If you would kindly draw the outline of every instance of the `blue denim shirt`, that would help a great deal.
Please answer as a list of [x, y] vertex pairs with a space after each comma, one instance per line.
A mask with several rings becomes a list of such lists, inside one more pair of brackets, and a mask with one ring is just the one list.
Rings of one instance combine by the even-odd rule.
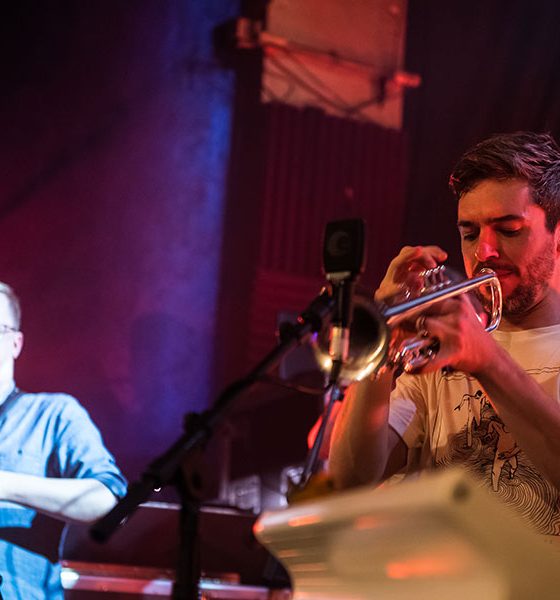
[[[98, 430], [83, 407], [72, 397], [66, 394], [37, 393], [18, 393], [16, 389], [0, 407], [0, 470], [4, 470], [46, 477], [69, 478], [92, 478], [104, 483], [118, 498], [126, 494], [126, 482], [115, 463], [114, 459], [105, 447]], [[0, 500], [0, 573], [4, 581], [0, 587], [4, 600], [63, 599], [58, 560], [58, 546], [64, 523], [41, 514], [29, 508]]]

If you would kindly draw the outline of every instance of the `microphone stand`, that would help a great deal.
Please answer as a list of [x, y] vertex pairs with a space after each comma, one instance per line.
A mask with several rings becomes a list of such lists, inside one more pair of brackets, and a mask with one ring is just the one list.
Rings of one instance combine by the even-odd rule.
[[353, 314], [353, 298], [356, 278], [363, 272], [365, 263], [365, 223], [361, 218], [329, 222], [326, 227], [323, 244], [323, 269], [332, 287], [335, 304], [333, 312], [329, 353], [332, 361], [327, 390], [330, 390], [318, 432], [307, 458], [303, 472], [294, 490], [296, 494], [304, 489], [316, 469], [320, 450], [333, 406], [337, 400], [343, 400], [344, 392], [339, 383], [341, 371], [348, 358], [350, 341], [350, 331]]
[[319, 332], [325, 319], [333, 313], [335, 301], [327, 289], [323, 290], [299, 316], [295, 324], [285, 330], [279, 344], [246, 376], [230, 385], [219, 395], [212, 408], [199, 414], [193, 413], [185, 417], [184, 432], [169, 449], [150, 463], [139, 480], [130, 485], [127, 493], [110, 512], [95, 523], [90, 530], [91, 537], [98, 542], [106, 542], [122, 523], [135, 512], [139, 505], [147, 500], [155, 490], [172, 483], [176, 486], [181, 500], [180, 551], [176, 579], [173, 589], [173, 599], [178, 600], [199, 600], [200, 569], [197, 540], [197, 534], [200, 503], [188, 488], [186, 481], [180, 476], [181, 466], [192, 451], [211, 438], [216, 427], [225, 417], [233, 402], [240, 393], [248, 389], [280, 362], [283, 357], [302, 342], [309, 334]]
[[334, 278], [332, 282], [333, 296], [335, 300], [333, 312], [331, 336], [329, 353], [332, 359], [327, 388], [324, 399], [324, 407], [320, 425], [313, 443], [307, 455], [302, 473], [290, 494], [291, 498], [296, 499], [300, 493], [304, 491], [316, 471], [319, 464], [319, 455], [335, 402], [344, 400], [345, 389], [339, 383], [341, 371], [348, 358], [349, 352], [350, 331], [353, 311], [353, 298], [355, 283], [355, 277], [351, 274], [338, 279]]
[[325, 407], [321, 416], [321, 422], [312, 446], [309, 451], [301, 474], [291, 493], [292, 497], [297, 498], [297, 493], [305, 489], [317, 469], [319, 462], [319, 454], [324, 438], [325, 434], [335, 402], [344, 400], [344, 391], [338, 384], [334, 384], [326, 393], [326, 398]]

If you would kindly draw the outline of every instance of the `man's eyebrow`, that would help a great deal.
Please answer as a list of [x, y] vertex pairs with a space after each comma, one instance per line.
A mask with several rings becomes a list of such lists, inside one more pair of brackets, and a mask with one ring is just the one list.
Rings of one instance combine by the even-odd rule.
[[[523, 221], [524, 217], [520, 215], [514, 214], [509, 214], [489, 219], [483, 223], [490, 224], [497, 224], [505, 222], [514, 221]], [[471, 227], [478, 223], [472, 221], [464, 220], [460, 220], [456, 223], [458, 227]]]

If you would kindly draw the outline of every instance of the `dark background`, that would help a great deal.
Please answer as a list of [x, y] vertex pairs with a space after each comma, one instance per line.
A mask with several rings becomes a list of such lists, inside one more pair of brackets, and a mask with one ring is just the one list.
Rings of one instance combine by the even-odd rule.
[[[183, 414], [208, 407], [223, 385], [244, 373], [272, 345], [279, 314], [300, 310], [321, 286], [320, 249], [323, 225], [332, 218], [365, 216], [369, 230], [369, 263], [363, 282], [372, 288], [401, 244], [438, 243], [451, 252], [450, 263], [460, 267], [453, 200], [447, 190], [447, 175], [466, 146], [493, 132], [531, 129], [559, 134], [560, 3], [494, 0], [409, 2], [406, 68], [423, 76], [421, 87], [406, 94], [404, 128], [398, 131], [276, 104], [259, 104], [260, 52], [230, 53], [216, 28], [239, 15], [264, 16], [267, 2], [222, 0], [67, 1], [10, 3], [0, 16], [0, 279], [14, 285], [23, 302], [26, 348], [17, 365], [18, 384], [28, 390], [62, 390], [75, 394], [88, 409], [129, 478], [135, 478], [145, 464], [180, 434]], [[234, 440], [232, 476], [261, 472], [303, 459], [306, 433], [318, 410], [318, 400], [263, 385], [241, 402], [229, 434]], [[286, 367], [291, 374], [306, 370], [306, 357], [298, 354]]]
[[448, 176], [455, 162], [466, 148], [493, 133], [523, 130], [550, 131], [558, 141], [560, 130], [560, 106], [558, 102], [560, 90], [560, 40], [555, 28], [560, 18], [560, 5], [550, 0], [533, 2], [496, 0], [447, 2], [436, 0], [432, 2], [409, 2], [409, 11], [406, 64], [410, 71], [422, 73], [423, 85], [408, 95], [405, 110], [405, 134], [408, 138], [410, 174], [407, 184], [407, 205], [404, 237], [409, 244], [439, 241], [451, 254], [451, 261], [460, 266], [458, 238], [453, 225], [456, 221], [455, 206], [447, 189]]

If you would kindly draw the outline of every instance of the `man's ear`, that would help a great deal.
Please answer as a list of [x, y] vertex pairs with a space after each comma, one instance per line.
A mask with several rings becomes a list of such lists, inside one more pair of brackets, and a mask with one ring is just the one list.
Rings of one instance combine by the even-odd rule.
[[13, 333], [12, 340], [12, 356], [14, 360], [18, 358], [23, 348], [24, 336], [22, 332], [18, 331]]
[[557, 255], [560, 255], [560, 220], [556, 225], [554, 232], [555, 242], [555, 246]]

